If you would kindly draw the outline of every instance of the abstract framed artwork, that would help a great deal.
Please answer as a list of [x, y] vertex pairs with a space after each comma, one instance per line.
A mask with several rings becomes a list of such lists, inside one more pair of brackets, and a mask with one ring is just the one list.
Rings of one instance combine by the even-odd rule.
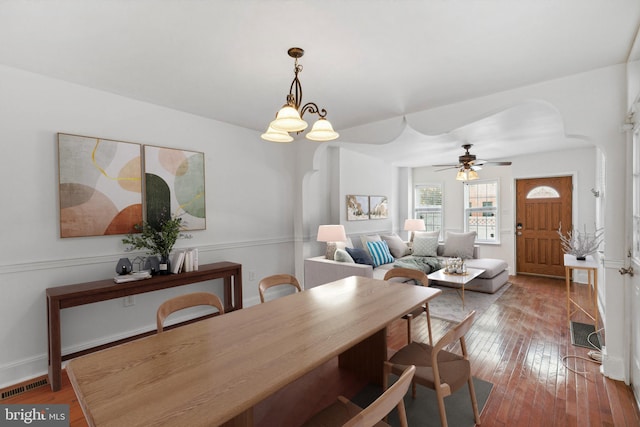
[[201, 230], [206, 228], [205, 197], [204, 153], [145, 145], [144, 150], [145, 182], [145, 208], [147, 221], [151, 224], [170, 216], [181, 216], [184, 230]]
[[384, 219], [388, 218], [388, 202], [386, 196], [369, 196], [369, 219]]
[[347, 220], [351, 221], [362, 220], [369, 220], [369, 196], [357, 195], [346, 195], [347, 216]]
[[141, 162], [142, 146], [139, 144], [92, 137], [58, 133], [59, 194], [60, 214], [60, 234], [61, 238], [106, 235], [125, 234], [134, 231], [134, 225], [142, 221], [142, 181]]

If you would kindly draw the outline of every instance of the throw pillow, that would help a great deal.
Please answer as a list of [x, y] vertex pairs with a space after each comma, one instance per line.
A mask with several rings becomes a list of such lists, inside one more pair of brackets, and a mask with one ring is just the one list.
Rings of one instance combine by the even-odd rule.
[[350, 248], [348, 247], [345, 249], [355, 262], [355, 263], [362, 264], [370, 265], [374, 268], [374, 264], [368, 253], [364, 249], [356, 248]]
[[350, 237], [347, 237], [347, 240], [342, 242], [336, 242], [336, 248], [339, 249], [345, 250], [346, 247], [354, 247], [354, 245], [353, 245]]
[[338, 262], [355, 263], [354, 259], [353, 259], [345, 249], [337, 249], [334, 255], [334, 259]]
[[476, 238], [476, 231], [464, 233], [446, 232], [443, 256], [448, 257], [459, 257], [463, 259], [468, 259], [473, 258], [475, 238]]
[[374, 263], [374, 267], [377, 267], [381, 265], [391, 263], [395, 261], [389, 250], [388, 244], [384, 241], [375, 241], [373, 242], [367, 242], [367, 246], [372, 257]]
[[413, 256], [435, 257], [437, 256], [438, 242], [438, 237], [415, 236], [413, 243]]
[[381, 237], [377, 234], [373, 234], [375, 235], [364, 235], [360, 236], [361, 241], [363, 249], [371, 256], [371, 254], [367, 246], [367, 242], [381, 241]]
[[439, 238], [440, 232], [441, 231], [438, 230], [434, 231], [415, 231], [414, 234], [414, 239], [419, 236], [426, 237], [432, 237]]
[[409, 248], [407, 244], [396, 234], [390, 235], [382, 235], [381, 239], [386, 242], [393, 257], [400, 258], [404, 256], [409, 254]]

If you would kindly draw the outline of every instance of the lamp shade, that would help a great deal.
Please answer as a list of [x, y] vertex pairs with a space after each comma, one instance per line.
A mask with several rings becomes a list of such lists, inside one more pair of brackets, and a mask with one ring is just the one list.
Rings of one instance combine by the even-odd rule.
[[275, 120], [270, 123], [270, 126], [277, 130], [280, 130], [288, 132], [298, 132], [307, 128], [308, 124], [301, 118], [299, 113], [296, 109], [289, 105], [284, 105], [278, 112]]
[[406, 219], [404, 225], [404, 230], [407, 231], [423, 231], [426, 229], [425, 225], [424, 220], [420, 219]]
[[287, 143], [293, 141], [294, 138], [285, 131], [279, 130], [269, 126], [267, 132], [263, 133], [261, 136], [262, 139], [272, 142]]
[[344, 227], [343, 225], [320, 225], [318, 229], [317, 241], [324, 242], [332, 242], [347, 241], [347, 238]]
[[336, 132], [335, 132], [330, 122], [324, 118], [321, 118], [315, 122], [310, 132], [306, 134], [306, 138], [315, 141], [323, 142], [337, 139], [340, 135]]

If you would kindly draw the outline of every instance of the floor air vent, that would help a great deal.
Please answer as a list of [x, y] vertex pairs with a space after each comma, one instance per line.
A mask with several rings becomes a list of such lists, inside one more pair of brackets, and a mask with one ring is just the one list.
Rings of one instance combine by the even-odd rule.
[[8, 389], [2, 391], [0, 395], [0, 400], [8, 399], [9, 398], [48, 384], [47, 377], [39, 379], [29, 383], [24, 384]]

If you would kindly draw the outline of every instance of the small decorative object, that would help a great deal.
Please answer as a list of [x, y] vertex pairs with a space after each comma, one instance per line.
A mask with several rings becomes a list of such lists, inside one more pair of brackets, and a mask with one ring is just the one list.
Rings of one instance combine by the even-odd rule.
[[604, 229], [597, 229], [592, 233], [587, 233], [585, 224], [583, 233], [576, 229], [568, 231], [565, 236], [562, 232], [562, 226], [560, 222], [557, 232], [559, 234], [563, 251], [567, 254], [574, 255], [577, 260], [586, 260], [586, 257], [596, 252], [603, 238]]
[[454, 258], [448, 258], [445, 262], [445, 274], [451, 274], [466, 275], [466, 265], [463, 259], [459, 257]]
[[148, 270], [153, 275], [157, 274], [159, 271], [159, 260], [157, 256], [148, 256], [144, 264], [144, 270]]
[[131, 261], [127, 258], [120, 258], [117, 264], [116, 269], [116, 273], [120, 275], [125, 275], [131, 273], [133, 267]]
[[169, 263], [169, 255], [176, 241], [180, 234], [180, 230], [182, 219], [179, 217], [173, 217], [166, 220], [163, 214], [159, 219], [154, 222], [144, 222], [133, 227], [141, 233], [138, 234], [129, 234], [121, 241], [125, 244], [130, 246], [125, 250], [130, 251], [140, 249], [146, 249], [148, 254], [153, 255], [157, 255], [160, 259], [158, 270], [159, 274], [169, 274], [170, 270]]

